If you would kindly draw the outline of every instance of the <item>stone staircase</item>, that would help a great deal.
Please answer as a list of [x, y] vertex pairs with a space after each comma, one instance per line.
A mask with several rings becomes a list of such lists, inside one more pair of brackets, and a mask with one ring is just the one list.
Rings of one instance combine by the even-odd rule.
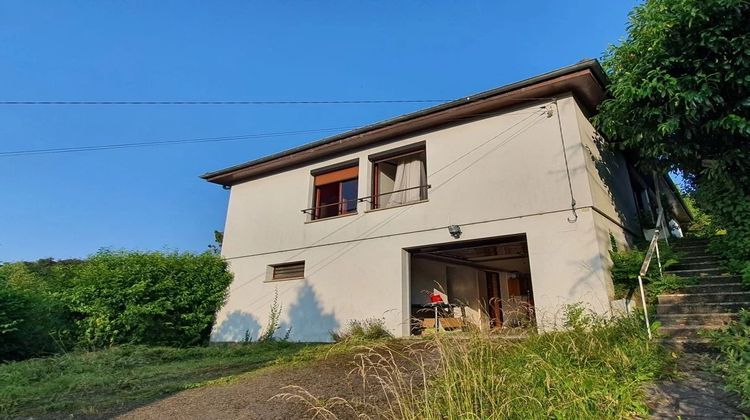
[[676, 350], [698, 352], [710, 350], [709, 340], [700, 336], [699, 331], [722, 328], [731, 320], [736, 319], [739, 309], [750, 307], [750, 291], [743, 287], [740, 277], [730, 275], [720, 265], [716, 257], [707, 250], [708, 240], [696, 239], [683, 239], [671, 242], [672, 248], [682, 256], [680, 264], [672, 267], [666, 273], [682, 276], [699, 278], [697, 284], [684, 287], [676, 293], [659, 295], [655, 318], [661, 322], [662, 326], [660, 332], [664, 337], [663, 342]]

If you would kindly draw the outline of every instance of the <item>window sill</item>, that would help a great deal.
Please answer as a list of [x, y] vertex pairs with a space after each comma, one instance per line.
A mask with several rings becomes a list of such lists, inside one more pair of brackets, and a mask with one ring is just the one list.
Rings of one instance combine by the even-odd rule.
[[380, 211], [398, 208], [408, 206], [415, 205], [428, 202], [430, 200], [428, 199], [423, 199], [425, 200], [420, 200], [402, 204], [393, 206], [385, 207], [380, 207], [378, 208], [365, 210], [365, 213], [377, 212]]
[[358, 212], [350, 212], [352, 213], [347, 213], [340, 215], [323, 218], [305, 221], [305, 225], [306, 224], [321, 222], [329, 220], [333, 220], [342, 218], [347, 217], [354, 216], [358, 214]]

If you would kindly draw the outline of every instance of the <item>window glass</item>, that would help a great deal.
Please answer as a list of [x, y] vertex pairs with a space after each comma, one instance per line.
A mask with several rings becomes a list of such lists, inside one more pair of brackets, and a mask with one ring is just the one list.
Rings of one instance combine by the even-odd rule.
[[321, 219], [356, 212], [357, 208], [358, 178], [358, 166], [353, 166], [337, 170], [318, 174], [314, 178], [315, 192], [312, 213], [313, 219]]
[[341, 186], [342, 190], [342, 197], [343, 205], [345, 213], [355, 212], [357, 208], [358, 180], [359, 179], [353, 179], [342, 182]]
[[379, 208], [396, 206], [427, 199], [427, 183], [425, 155], [425, 151], [422, 149], [374, 161], [374, 177], [373, 181], [374, 187], [373, 208]]

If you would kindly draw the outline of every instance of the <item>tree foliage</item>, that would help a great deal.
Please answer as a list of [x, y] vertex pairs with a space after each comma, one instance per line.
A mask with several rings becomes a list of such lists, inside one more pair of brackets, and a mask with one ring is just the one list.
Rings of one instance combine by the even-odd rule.
[[595, 122], [611, 143], [624, 150], [634, 150], [640, 158], [640, 167], [681, 171], [695, 193], [697, 206], [710, 216], [713, 229], [726, 229], [728, 235], [716, 241], [717, 248], [736, 269], [750, 258], [750, 0], [648, 0], [631, 12], [627, 38], [619, 45], [611, 48], [604, 59], [603, 64], [611, 80], [609, 88], [610, 98], [603, 102]]
[[631, 12], [627, 39], [616, 47], [612, 47], [602, 62], [611, 79], [610, 92], [612, 97], [602, 104], [596, 121], [604, 134], [624, 148], [637, 149], [644, 161], [668, 169], [674, 167], [691, 175], [721, 176], [728, 172], [746, 190], [750, 183], [750, 35], [750, 3], [746, 0], [649, 0]]

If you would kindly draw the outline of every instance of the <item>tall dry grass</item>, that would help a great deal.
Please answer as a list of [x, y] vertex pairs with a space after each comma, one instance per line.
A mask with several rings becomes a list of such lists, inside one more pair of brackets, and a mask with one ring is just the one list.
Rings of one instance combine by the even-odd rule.
[[[572, 308], [567, 331], [540, 334], [533, 333], [521, 340], [512, 340], [476, 331], [460, 334], [438, 334], [427, 340], [406, 345], [402, 343], [370, 347], [358, 356], [358, 366], [353, 372], [360, 382], [363, 395], [354, 399], [318, 400], [309, 396], [306, 401], [318, 417], [330, 419], [340, 417], [416, 419], [585, 418], [632, 418], [647, 415], [643, 385], [669, 373], [672, 365], [670, 355], [658, 345], [648, 342], [641, 319], [636, 317], [607, 320], [584, 314], [580, 308]], [[345, 411], [339, 412], [331, 405], [327, 408], [315, 403], [321, 401], [342, 407], [347, 402]]]

